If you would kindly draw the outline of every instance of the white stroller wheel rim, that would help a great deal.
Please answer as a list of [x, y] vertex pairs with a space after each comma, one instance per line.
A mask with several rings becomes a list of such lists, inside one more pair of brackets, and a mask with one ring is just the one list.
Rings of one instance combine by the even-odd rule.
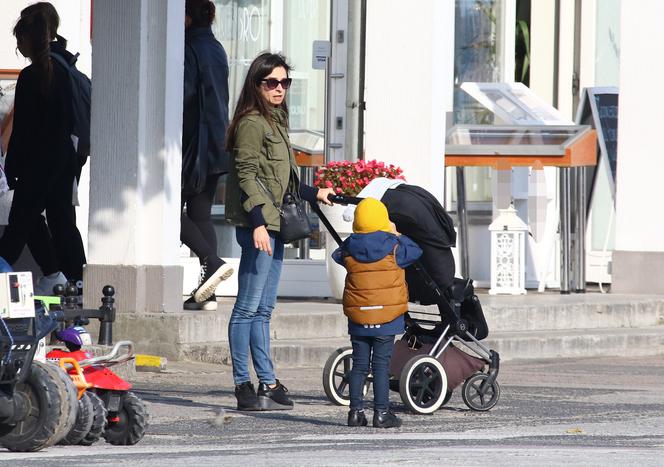
[[[349, 372], [352, 365], [352, 347], [343, 347], [334, 351], [328, 358], [323, 370], [323, 386], [329, 401], [336, 405], [345, 406], [350, 406], [350, 394], [345, 395], [340, 392], [335, 378], [341, 376], [338, 371], [337, 368], [344, 359], [348, 359], [350, 363], [347, 379], [349, 376]], [[369, 372], [363, 387], [363, 396], [366, 396], [372, 383], [372, 374]], [[349, 383], [348, 379], [343, 387], [349, 391]]]
[[[412, 411], [419, 414], [431, 414], [441, 407], [447, 393], [447, 378], [446, 373], [441, 363], [433, 357], [426, 355], [420, 355], [414, 357], [407, 362], [402, 371], [400, 378], [400, 394], [405, 405]], [[421, 369], [422, 365], [428, 365], [436, 370], [440, 376], [441, 384], [440, 390], [436, 400], [430, 405], [423, 407], [416, 402], [416, 395], [413, 394], [410, 381], [414, 377], [415, 373]]]
[[337, 368], [344, 359], [352, 359], [352, 347], [343, 347], [336, 350], [331, 354], [326, 363], [323, 372], [323, 384], [325, 392], [329, 400], [334, 404], [342, 406], [350, 406], [350, 398], [339, 392], [339, 388], [335, 380], [339, 376]]

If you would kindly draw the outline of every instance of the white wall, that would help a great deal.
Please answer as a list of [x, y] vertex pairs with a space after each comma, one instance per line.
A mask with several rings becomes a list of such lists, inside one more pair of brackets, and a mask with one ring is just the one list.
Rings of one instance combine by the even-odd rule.
[[616, 250], [650, 252], [664, 252], [664, 217], [660, 206], [664, 196], [664, 185], [662, 181], [664, 163], [657, 137], [664, 127], [664, 97], [656, 87], [660, 77], [664, 75], [664, 42], [655, 39], [654, 32], [661, 29], [661, 20], [664, 16], [664, 2], [656, 0], [642, 0], [637, 8], [630, 2], [622, 1], [621, 16], [620, 95], [616, 206]]
[[369, 0], [367, 6], [366, 73], [365, 154], [367, 159], [378, 159], [402, 167], [408, 182], [423, 186], [443, 201], [445, 113], [452, 110], [452, 90], [454, 43], [454, 2], [450, 0], [424, 0], [407, 4], [400, 0]]
[[170, 24], [183, 19], [183, 2], [172, 0], [163, 3], [144, 0], [131, 0], [121, 11], [112, 0], [98, 0], [95, 4], [95, 39], [100, 41], [95, 47], [91, 140], [93, 153], [91, 163], [92, 176], [96, 183], [91, 197], [89, 263], [117, 265], [128, 264], [177, 264], [179, 256], [180, 191], [182, 107], [182, 76], [184, 41], [184, 24]]
[[[90, 0], [50, 0], [60, 15], [60, 23], [59, 34], [68, 39], [68, 48], [73, 52], [80, 52], [81, 56], [77, 66], [88, 75], [91, 67], [90, 48]], [[35, 2], [23, 0], [3, 0], [0, 4], [0, 48], [0, 68], [9, 69], [21, 69], [29, 63], [15, 50], [16, 41], [12, 34], [12, 30], [23, 8]]]

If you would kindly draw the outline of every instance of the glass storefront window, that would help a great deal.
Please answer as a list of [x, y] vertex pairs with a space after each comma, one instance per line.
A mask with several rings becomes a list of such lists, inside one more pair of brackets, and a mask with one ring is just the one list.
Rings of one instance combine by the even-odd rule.
[[[596, 40], [595, 63], [595, 86], [619, 86], [620, 44], [620, 7], [621, 0], [606, 0], [596, 10]], [[591, 227], [590, 249], [596, 251], [613, 251], [614, 247], [615, 227], [614, 217], [615, 213], [613, 188], [615, 184], [611, 172], [602, 160], [597, 169], [590, 212], [591, 220]]]
[[[454, 123], [475, 124], [492, 124], [495, 118], [491, 112], [460, 88], [463, 82], [496, 82], [500, 80], [503, 66], [499, 53], [501, 40], [498, 20], [501, 16], [504, 0], [455, 0], [455, 68], [454, 91]], [[491, 169], [482, 167], [470, 167], [465, 169], [466, 185], [466, 194], [469, 209], [476, 207], [486, 207], [492, 198]], [[449, 182], [451, 201], [456, 203], [456, 178], [452, 169], [448, 169], [447, 178]]]
[[216, 19], [212, 26], [214, 35], [223, 45], [228, 57], [229, 65], [229, 86], [230, 110], [232, 111], [239, 95], [248, 68], [255, 57], [261, 52], [269, 49], [270, 29], [270, 0], [265, 0], [215, 0], [216, 10]]
[[[248, 69], [254, 58], [263, 51], [283, 52], [292, 68], [291, 77], [294, 81], [287, 95], [290, 116], [290, 130], [322, 131], [324, 119], [324, 73], [311, 67], [312, 44], [314, 40], [329, 40], [330, 14], [330, 0], [215, 0], [216, 20], [212, 25], [213, 33], [225, 48], [229, 62], [229, 110], [232, 115]], [[213, 213], [218, 237], [225, 237], [219, 233], [232, 227], [223, 221], [225, 194], [225, 176], [219, 180]], [[237, 251], [220, 251], [221, 256], [237, 256]], [[220, 249], [228, 250], [234, 243], [220, 242]]]
[[598, 4], [596, 11], [596, 36], [595, 71], [595, 86], [619, 86], [620, 26], [620, 0], [603, 0], [600, 8]]
[[284, 3], [283, 51], [294, 68], [292, 72], [293, 84], [288, 94], [288, 101], [290, 117], [290, 126], [292, 130], [303, 130], [322, 131], [324, 123], [324, 104], [325, 84], [324, 73], [320, 70], [314, 70], [311, 65], [312, 57], [312, 43], [316, 40], [325, 40], [329, 38], [330, 9], [330, 0], [290, 0]]

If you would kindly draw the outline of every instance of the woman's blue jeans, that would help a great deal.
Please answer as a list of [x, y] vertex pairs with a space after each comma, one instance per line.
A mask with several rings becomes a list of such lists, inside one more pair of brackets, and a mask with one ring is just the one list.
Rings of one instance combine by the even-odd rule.
[[229, 340], [233, 369], [234, 384], [241, 384], [251, 380], [248, 365], [250, 351], [255, 371], [260, 383], [273, 384], [277, 383], [270, 354], [270, 319], [276, 302], [277, 292], [283, 262], [284, 246], [277, 233], [269, 231], [272, 249], [272, 256], [255, 248], [253, 240], [253, 229], [240, 227], [236, 227], [236, 238], [242, 250], [239, 268], [237, 298], [229, 322]]
[[363, 389], [370, 367], [373, 375], [374, 411], [387, 411], [389, 407], [389, 366], [394, 344], [395, 335], [385, 336], [351, 336], [351, 342], [353, 350], [353, 363], [350, 375], [349, 387], [350, 397], [350, 410], [363, 410]]

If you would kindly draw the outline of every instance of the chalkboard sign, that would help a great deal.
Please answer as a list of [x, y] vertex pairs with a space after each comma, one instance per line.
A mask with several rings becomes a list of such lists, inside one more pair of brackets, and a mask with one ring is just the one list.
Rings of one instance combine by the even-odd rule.
[[[617, 87], [597, 87], [585, 89], [577, 113], [577, 124], [586, 124], [591, 125], [597, 130], [598, 142], [600, 153], [601, 163], [607, 163], [610, 169], [613, 194], [615, 198], [615, 191], [617, 156], [618, 110], [619, 95]], [[591, 180], [589, 190], [593, 187], [595, 180]], [[592, 175], [593, 179], [595, 170], [591, 170]]]

